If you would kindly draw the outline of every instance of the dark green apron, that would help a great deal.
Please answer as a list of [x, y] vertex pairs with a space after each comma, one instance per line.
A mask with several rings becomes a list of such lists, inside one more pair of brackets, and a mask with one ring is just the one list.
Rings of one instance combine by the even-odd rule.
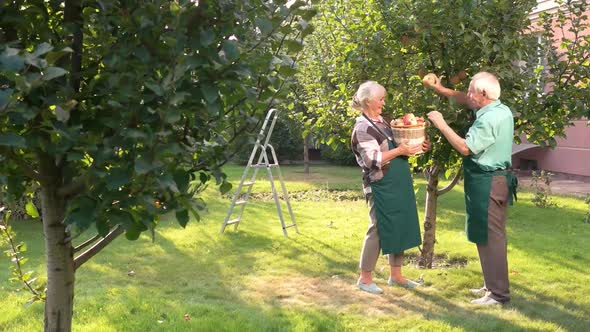
[[512, 205], [513, 201], [513, 195], [516, 200], [517, 177], [511, 172], [505, 170], [493, 171], [485, 171], [469, 157], [463, 157], [464, 187], [466, 211], [466, 232], [468, 240], [477, 244], [486, 244], [488, 240], [488, 211], [489, 201], [493, 177], [500, 175], [506, 176], [508, 187], [509, 185], [509, 204]]
[[[371, 187], [376, 215], [378, 231], [383, 254], [391, 254], [400, 253], [407, 249], [415, 247], [421, 244], [421, 238], [414, 190], [408, 161], [404, 158], [397, 157], [390, 161], [389, 169], [385, 175], [381, 180], [371, 183]], [[390, 150], [395, 148], [394, 142], [388, 141]]]

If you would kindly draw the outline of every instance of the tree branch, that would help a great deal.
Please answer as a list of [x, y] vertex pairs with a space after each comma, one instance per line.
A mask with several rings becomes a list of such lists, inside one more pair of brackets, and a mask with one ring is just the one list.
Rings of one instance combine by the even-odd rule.
[[[34, 282], [36, 278], [31, 280], [25, 277], [25, 273], [23, 273], [23, 269], [22, 265], [24, 262], [21, 253], [20, 245], [15, 245], [13, 238], [14, 234], [11, 234], [11, 231], [7, 223], [4, 218], [0, 218], [0, 228], [6, 241], [10, 247], [10, 256], [15, 265], [15, 271], [13, 272], [17, 277], [34, 296], [34, 297], [39, 299], [43, 298], [43, 294], [40, 294], [37, 290], [32, 287], [32, 283]], [[4, 210], [3, 206], [0, 211]]]
[[443, 195], [449, 191], [457, 184], [461, 177], [462, 169], [460, 168], [456, 173], [454, 177], [450, 183], [445, 187], [441, 189], [436, 191], [437, 196]]
[[74, 248], [74, 252], [77, 252], [81, 250], [91, 244], [98, 240], [100, 237], [100, 235], [98, 234], [93, 237], [87, 240]]
[[88, 173], [85, 174], [79, 177], [70, 183], [59, 188], [57, 192], [61, 197], [66, 197], [75, 195], [80, 193], [84, 190], [86, 189], [86, 182], [88, 177]]
[[115, 239], [125, 231], [119, 224], [113, 230], [102, 239], [96, 243], [86, 251], [79, 255], [74, 259], [74, 270], [76, 270], [87, 261], [93, 257], [97, 254]]
[[10, 159], [12, 159], [26, 176], [34, 180], [40, 181], [41, 180], [41, 176], [35, 169], [31, 168], [29, 164], [18, 155], [11, 149], [9, 148], [5, 148], [7, 149], [2, 149], [1, 148], [0, 153], [4, 153], [10, 156]]

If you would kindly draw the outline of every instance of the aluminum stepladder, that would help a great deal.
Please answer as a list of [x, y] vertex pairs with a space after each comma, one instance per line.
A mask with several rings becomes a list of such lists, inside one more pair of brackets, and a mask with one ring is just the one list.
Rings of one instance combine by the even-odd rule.
[[[262, 168], [266, 168], [273, 195], [284, 236], [288, 238], [287, 228], [294, 227], [296, 232], [299, 233], [292, 210], [289, 199], [275, 151], [269, 141], [277, 119], [277, 114], [275, 109], [270, 109], [267, 114], [259, 133], [248, 162], [245, 168], [239, 184], [236, 190], [223, 224], [220, 231], [222, 234], [228, 225], [234, 224], [234, 230], [237, 230], [257, 176], [258, 170]], [[284, 200], [287, 206], [292, 224], [286, 225], [283, 215], [272, 170], [273, 168], [277, 170]], [[269, 163], [269, 157], [266, 150], [270, 150], [273, 162]], [[236, 218], [230, 219], [237, 205]], [[257, 163], [253, 165], [253, 161], [258, 153]], [[247, 188], [243, 196], [242, 193], [245, 186]], [[253, 172], [249, 176], [251, 169]], [[246, 181], [247, 177], [250, 180]]]

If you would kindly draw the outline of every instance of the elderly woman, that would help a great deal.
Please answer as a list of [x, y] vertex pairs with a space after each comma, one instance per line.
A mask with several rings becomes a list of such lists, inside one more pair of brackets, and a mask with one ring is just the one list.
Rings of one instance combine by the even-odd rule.
[[384, 291], [373, 282], [372, 274], [381, 251], [388, 256], [390, 271], [388, 285], [414, 288], [420, 284], [403, 277], [401, 270], [405, 250], [420, 245], [421, 241], [414, 191], [407, 157], [430, 148], [430, 142], [426, 141], [421, 145], [411, 146], [405, 143], [396, 146], [392, 139], [392, 131], [389, 125], [381, 116], [386, 91], [382, 86], [372, 80], [361, 84], [352, 101], [352, 107], [363, 113], [356, 120], [351, 139], [353, 152], [363, 173], [363, 189], [369, 208], [370, 223], [364, 239], [360, 260], [360, 277], [356, 285], [362, 290], [379, 295]]

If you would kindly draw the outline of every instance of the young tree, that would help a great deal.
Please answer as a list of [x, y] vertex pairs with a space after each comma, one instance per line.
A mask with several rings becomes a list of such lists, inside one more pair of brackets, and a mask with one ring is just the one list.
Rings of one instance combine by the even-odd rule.
[[[153, 235], [161, 214], [173, 212], [181, 226], [185, 227], [191, 213], [198, 221], [198, 210], [204, 203], [198, 196], [213, 176], [223, 193], [231, 187], [219, 167], [227, 160], [226, 147], [240, 135], [250, 130], [267, 109], [284, 95], [284, 85], [292, 74], [294, 54], [302, 48], [301, 36], [310, 31], [309, 21], [314, 14], [306, 1], [163, 1], [137, 2], [133, 1], [83, 2], [79, 0], [55, 1], [33, 1], [21, 0], [0, 3], [0, 184], [9, 198], [18, 199], [36, 182], [40, 188], [47, 267], [47, 293], [45, 307], [45, 331], [71, 331], [75, 271], [123, 232], [129, 240], [137, 239], [143, 231], [149, 231]], [[97, 234], [76, 247], [71, 240], [96, 228]]]
[[[298, 79], [305, 88], [305, 102], [313, 113], [315, 130], [327, 144], [347, 144], [355, 115], [351, 112], [348, 103], [357, 86], [365, 80], [370, 79], [380, 82], [388, 91], [386, 106], [393, 117], [409, 112], [425, 116], [428, 111], [436, 109], [443, 113], [448, 123], [458, 132], [465, 133], [473, 112], [461, 108], [452, 101], [435, 96], [421, 85], [421, 76], [431, 71], [442, 77], [444, 85], [466, 91], [471, 76], [482, 70], [494, 72], [499, 76], [503, 90], [501, 99], [516, 112], [515, 140], [523, 134], [533, 142], [546, 145], [555, 145], [555, 136], [562, 136], [572, 119], [579, 118], [588, 107], [590, 96], [582, 91], [588, 87], [588, 36], [581, 33], [589, 27], [583, 16], [588, 7], [583, 0], [567, 2], [567, 7], [556, 16], [558, 22], [577, 32], [556, 44], [550, 41], [557, 38], [554, 30], [548, 28], [550, 16], [544, 16], [540, 34], [546, 42], [538, 44], [538, 35], [531, 32], [528, 15], [536, 4], [535, 0], [519, 1], [442, 0], [433, 5], [432, 1], [390, 0], [375, 1], [333, 0], [322, 2], [315, 26], [316, 30], [307, 41], [303, 69], [298, 75]], [[424, 169], [428, 179], [424, 225], [424, 238], [420, 262], [422, 266], [431, 267], [434, 252], [437, 198], [452, 188], [459, 179], [460, 157], [434, 129], [428, 132], [435, 145], [432, 151], [416, 159], [416, 165]], [[441, 174], [448, 178], [454, 173], [453, 180], [444, 188], [438, 188]], [[539, 54], [546, 54], [551, 66], [543, 67], [538, 61]], [[546, 85], [555, 86], [552, 94], [543, 93]], [[560, 56], [556, 45], [567, 49], [566, 56]]]

